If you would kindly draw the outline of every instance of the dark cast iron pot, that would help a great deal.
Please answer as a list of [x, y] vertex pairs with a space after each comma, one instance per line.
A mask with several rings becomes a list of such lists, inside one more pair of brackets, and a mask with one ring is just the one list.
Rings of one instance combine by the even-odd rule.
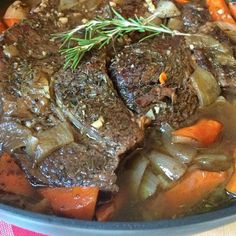
[[212, 212], [171, 220], [164, 220], [144, 222], [106, 222], [84, 221], [66, 218], [35, 213], [0, 204], [0, 219], [23, 228], [53, 236], [111, 236], [109, 235], [120, 236], [141, 236], [146, 235], [150, 236], [165, 235], [191, 235], [195, 233], [198, 233], [230, 223], [236, 220], [236, 203], [235, 203], [227, 207]]

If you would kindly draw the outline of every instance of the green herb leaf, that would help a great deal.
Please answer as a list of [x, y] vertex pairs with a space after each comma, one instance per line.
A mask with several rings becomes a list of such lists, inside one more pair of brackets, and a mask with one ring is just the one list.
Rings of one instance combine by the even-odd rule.
[[148, 36], [144, 37], [141, 41], [146, 39], [157, 35], [163, 33], [174, 35], [187, 35], [177, 31], [173, 31], [163, 25], [157, 25], [151, 22], [155, 18], [153, 14], [153, 16], [146, 18], [135, 16], [134, 18], [130, 18], [126, 19], [120, 14], [112, 8], [115, 17], [111, 19], [97, 18], [66, 32], [54, 35], [54, 39], [58, 39], [62, 41], [60, 49], [61, 54], [65, 56], [65, 61], [64, 68], [69, 68], [76, 69], [86, 52], [90, 51], [95, 47], [100, 49], [109, 44], [113, 40], [124, 36], [124, 35], [135, 31], [141, 33], [148, 32], [152, 33]]

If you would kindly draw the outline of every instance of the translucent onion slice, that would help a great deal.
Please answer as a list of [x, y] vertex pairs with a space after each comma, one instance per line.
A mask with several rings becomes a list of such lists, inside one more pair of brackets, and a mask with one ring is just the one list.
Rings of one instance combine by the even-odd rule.
[[198, 66], [195, 70], [191, 77], [191, 81], [194, 88], [195, 89], [199, 100], [200, 106], [206, 106], [211, 104], [216, 101], [217, 97], [220, 95], [221, 91], [221, 90], [216, 80], [212, 74], [208, 71], [205, 70]]
[[224, 31], [231, 40], [235, 43], [236, 43], [236, 25], [229, 23], [221, 21], [217, 22], [216, 21], [217, 26], [223, 31]]
[[179, 16], [181, 15], [181, 13], [174, 3], [170, 1], [162, 0], [158, 2], [156, 10], [154, 13], [155, 16], [161, 18], [169, 18]]
[[36, 148], [37, 143], [38, 141], [36, 137], [34, 137], [29, 129], [15, 122], [5, 122], [0, 124], [0, 135], [1, 151], [6, 150], [10, 152], [12, 152], [16, 149], [20, 148], [25, 147], [31, 150]]
[[37, 136], [39, 142], [36, 149], [35, 154], [36, 161], [41, 161], [42, 159], [61, 147], [68, 144], [73, 142], [74, 138], [72, 132], [70, 128], [66, 122], [63, 122], [52, 128], [45, 131], [40, 132]]
[[186, 171], [186, 167], [187, 168], [184, 164], [177, 160], [169, 156], [154, 150], [152, 150], [148, 155], [148, 157], [151, 163], [151, 166], [157, 170], [162, 172], [170, 179], [174, 181], [176, 181], [183, 176]]
[[145, 171], [150, 161], [141, 154], [139, 156], [132, 161], [130, 172], [130, 185], [131, 191], [134, 195], [138, 193], [138, 190], [140, 185]]
[[173, 136], [172, 138], [172, 142], [177, 145], [177, 144], [181, 144], [190, 145], [193, 147], [200, 147], [201, 145], [198, 141], [190, 137], [180, 136]]
[[191, 163], [191, 162], [196, 155], [197, 154], [197, 150], [193, 147], [189, 145], [180, 144], [174, 143], [172, 141], [172, 134], [170, 134], [174, 131], [173, 129], [169, 124], [165, 123], [163, 123], [161, 127], [162, 135], [162, 141], [165, 148], [170, 155], [174, 157], [179, 159], [182, 163], [187, 163], [185, 164]]
[[160, 183], [160, 181], [158, 177], [148, 168], [147, 168], [143, 176], [141, 184], [139, 190], [139, 196], [141, 200], [144, 200], [152, 196], [156, 192], [157, 188]]
[[70, 9], [74, 7], [79, 4], [79, 0], [60, 0], [59, 7], [60, 10], [65, 10]]
[[200, 169], [210, 171], [224, 171], [229, 169], [232, 165], [232, 157], [222, 154], [200, 154], [202, 155], [198, 155], [194, 160], [194, 162], [198, 165]]

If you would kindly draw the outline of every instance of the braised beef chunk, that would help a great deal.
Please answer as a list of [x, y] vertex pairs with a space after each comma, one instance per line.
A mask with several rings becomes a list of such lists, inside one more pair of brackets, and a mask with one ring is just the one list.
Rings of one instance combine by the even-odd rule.
[[32, 185], [37, 186], [56, 186], [60, 187], [83, 186], [98, 186], [101, 190], [110, 191], [117, 191], [117, 186], [115, 185], [116, 179], [115, 171], [119, 163], [119, 159], [107, 153], [101, 146], [99, 151], [90, 139], [84, 137], [80, 137], [83, 141], [76, 143], [74, 142], [57, 150], [48, 156], [35, 166], [34, 164], [34, 160], [30, 155], [26, 155], [26, 152], [19, 151], [15, 153], [15, 158], [25, 172]]
[[30, 182], [36, 186], [98, 186], [101, 190], [112, 191], [117, 190], [115, 172], [124, 153], [133, 149], [142, 141], [143, 133], [139, 128], [134, 116], [127, 108], [117, 94], [107, 74], [104, 59], [93, 56], [82, 63], [77, 71], [63, 71], [64, 58], [59, 53], [60, 42], [53, 40], [51, 34], [63, 31], [73, 26], [73, 20], [69, 19], [68, 25], [61, 25], [59, 20], [60, 16], [56, 10], [50, 11], [50, 17], [44, 17], [50, 9], [58, 9], [57, 1], [47, 1], [26, 20], [20, 24], [13, 27], [6, 32], [1, 40], [0, 47], [1, 64], [0, 65], [1, 121], [0, 125], [6, 129], [0, 131], [5, 134], [7, 129], [11, 129], [11, 135], [4, 135], [0, 135], [0, 140], [3, 150], [10, 151], [17, 162], [25, 172]]
[[[160, 37], [139, 43], [133, 44], [126, 47], [115, 56], [112, 60], [109, 67], [110, 75], [123, 99], [129, 108], [140, 115], [150, 114], [150, 112], [155, 115], [155, 122], [159, 124], [163, 121], [169, 121], [173, 126], [177, 127], [188, 117], [195, 111], [198, 105], [198, 101], [194, 91], [191, 86], [188, 80], [192, 72], [190, 61], [191, 56], [183, 37], [166, 37]], [[160, 84], [159, 78], [162, 72], [165, 72], [167, 76], [167, 80], [164, 85]], [[185, 108], [183, 110], [183, 104], [185, 104]]]
[[93, 55], [82, 63], [77, 70], [73, 71], [69, 70], [65, 71], [64, 69], [55, 74], [54, 79], [55, 83], [54, 87], [57, 105], [61, 108], [65, 115], [81, 132], [98, 141], [110, 152], [116, 155], [122, 154], [133, 147], [142, 140], [143, 135], [137, 126], [134, 118], [118, 96], [109, 77], [106, 72], [105, 59], [103, 55]]

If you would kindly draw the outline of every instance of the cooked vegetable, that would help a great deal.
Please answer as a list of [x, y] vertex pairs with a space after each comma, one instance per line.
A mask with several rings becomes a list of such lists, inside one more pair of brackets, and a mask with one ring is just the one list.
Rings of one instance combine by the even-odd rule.
[[179, 17], [172, 17], [174, 18], [170, 18], [167, 25], [168, 27], [169, 28], [173, 30], [179, 30], [179, 31], [181, 30], [183, 26], [183, 22], [181, 18]]
[[38, 141], [39, 139], [38, 144], [35, 151], [35, 157], [37, 161], [40, 161], [45, 157], [57, 149], [74, 141], [74, 138], [72, 132], [70, 128], [66, 122], [64, 122], [52, 128], [41, 132], [37, 135]]
[[132, 162], [130, 172], [130, 187], [132, 190], [132, 192], [134, 195], [138, 193], [138, 190], [143, 177], [143, 175], [149, 163], [149, 161], [145, 156], [141, 154], [141, 155], [136, 158]]
[[78, 5], [79, 3], [79, 1], [77, 0], [60, 0], [59, 7], [59, 9], [63, 11], [66, 10], [70, 9]]
[[69, 217], [87, 220], [91, 220], [94, 216], [96, 203], [99, 190], [97, 187], [75, 187], [71, 188], [49, 188], [41, 189], [40, 192], [43, 197], [47, 199], [56, 213]]
[[160, 183], [160, 181], [156, 175], [148, 168], [147, 168], [143, 176], [142, 181], [140, 185], [139, 192], [139, 196], [141, 200], [144, 200], [151, 196], [156, 192], [157, 188]]
[[[236, 43], [236, 25], [234, 24], [233, 24], [226, 22], [219, 21], [217, 22], [216, 23], [221, 30], [225, 32], [228, 37], [235, 43]], [[235, 5], [236, 7], [236, 4]]]
[[0, 22], [0, 33], [3, 33], [6, 29], [6, 28], [5, 24], [1, 21]]
[[195, 156], [196, 156], [197, 152], [196, 148], [192, 147], [189, 145], [172, 143], [172, 133], [174, 130], [167, 124], [165, 123], [161, 125], [162, 137], [163, 144], [166, 149], [170, 155], [177, 158], [183, 163], [190, 163]]
[[236, 23], [231, 15], [230, 11], [225, 1], [226, 0], [207, 0], [207, 5], [212, 18], [215, 21], [222, 21], [234, 24]]
[[28, 10], [27, 6], [20, 1], [16, 1], [10, 5], [7, 10], [3, 18], [3, 19], [5, 23], [8, 27], [12, 27], [13, 25], [18, 23], [22, 20], [27, 18]]
[[186, 166], [184, 164], [177, 160], [169, 156], [157, 151], [153, 150], [149, 153], [148, 157], [151, 163], [152, 167], [159, 171], [163, 172], [168, 178], [174, 181], [178, 180], [181, 176], [182, 177], [186, 170]]
[[[178, 137], [178, 136], [182, 137], [186, 137], [198, 142], [199, 144], [203, 146], [207, 146], [215, 142], [219, 136], [223, 128], [223, 125], [219, 122], [215, 120], [207, 119], [201, 119], [195, 124], [191, 126], [183, 128], [180, 129], [172, 132], [173, 137]], [[190, 142], [188, 141], [190, 140], [186, 139], [186, 143]], [[175, 140], [176, 142], [180, 142], [176, 139]]]
[[175, 183], [172, 181], [167, 177], [162, 174], [160, 174], [157, 176], [160, 184], [160, 188], [165, 190], [171, 188]]
[[18, 51], [16, 46], [12, 45], [7, 45], [9, 46], [5, 46], [3, 51], [5, 55], [9, 58], [11, 58], [19, 55], [19, 51]]
[[165, 72], [162, 72], [159, 77], [159, 81], [161, 85], [165, 84], [165, 83], [167, 80], [167, 76]]
[[215, 101], [220, 94], [221, 90], [220, 91], [220, 87], [217, 82], [213, 75], [208, 71], [205, 70], [198, 66], [197, 67], [191, 77], [191, 81], [194, 88], [195, 89], [199, 100], [200, 106], [205, 106], [209, 105]]
[[197, 35], [192, 35], [185, 37], [187, 44], [191, 47], [195, 48], [199, 48], [207, 50], [210, 50], [219, 53], [229, 54], [230, 56], [233, 54], [231, 49], [225, 45], [221, 43], [216, 39], [210, 35], [204, 34], [199, 34], [196, 36]]
[[231, 177], [230, 178], [230, 179], [225, 188], [228, 193], [233, 195], [236, 196], [236, 172], [235, 169]]
[[15, 122], [9, 122], [0, 123], [0, 131], [1, 129], [0, 137], [0, 141], [2, 146], [1, 148], [10, 152], [12, 152], [18, 148], [24, 147], [28, 150], [33, 150], [35, 149], [38, 142], [37, 138], [32, 135], [31, 131], [27, 128]]
[[196, 204], [208, 196], [211, 192], [215, 190], [215, 188], [226, 181], [228, 177], [228, 172], [210, 172], [198, 170], [194, 170], [194, 171], [187, 173], [183, 178], [177, 185], [170, 189], [165, 192], [161, 193], [155, 198], [151, 199], [147, 203], [145, 207], [151, 211], [153, 209], [158, 209], [157, 215], [161, 218], [167, 218], [181, 214], [188, 210]]
[[162, 0], [158, 2], [156, 11], [154, 13], [156, 17], [163, 18], [169, 18], [179, 16], [181, 15], [181, 13], [174, 3], [170, 1]]
[[198, 165], [200, 169], [210, 171], [221, 171], [228, 170], [232, 165], [232, 158], [229, 156], [221, 154], [199, 154], [194, 160], [194, 162]]
[[234, 18], [236, 21], [236, 2], [229, 2], [229, 7], [231, 14]]
[[0, 190], [15, 194], [20, 195], [31, 197], [35, 194], [35, 191], [29, 183], [25, 176], [25, 175], [14, 161], [10, 156], [9, 154], [5, 153], [0, 158]]
[[185, 4], [190, 2], [190, 0], [176, 0], [174, 1], [180, 4]]

